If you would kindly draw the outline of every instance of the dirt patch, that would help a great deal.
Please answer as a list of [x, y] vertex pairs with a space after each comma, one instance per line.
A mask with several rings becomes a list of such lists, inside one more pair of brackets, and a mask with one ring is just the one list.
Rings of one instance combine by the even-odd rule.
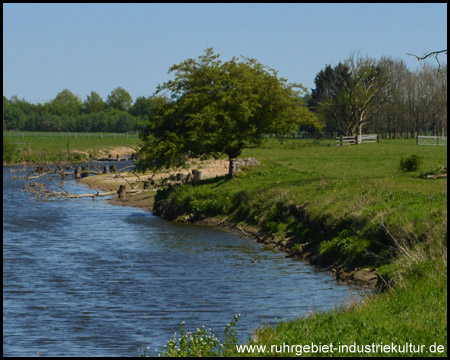
[[[179, 173], [186, 175], [194, 170], [198, 170], [202, 172], [202, 178], [205, 179], [223, 176], [228, 174], [228, 160], [210, 160], [208, 161], [192, 161], [190, 165], [189, 169], [181, 169], [155, 175], [147, 174], [137, 176], [130, 172], [110, 173], [91, 176], [79, 179], [78, 182], [84, 184], [93, 189], [98, 189], [106, 192], [111, 191], [117, 191], [121, 185], [125, 185], [127, 190], [139, 189], [142, 190], [144, 186], [144, 182], [150, 180], [157, 181], [163, 178], [170, 176], [170, 174]], [[142, 193], [127, 195], [125, 199], [119, 199], [115, 196], [107, 201], [113, 204], [118, 205], [129, 206], [142, 208], [149, 211], [153, 209], [154, 198], [157, 188], [152, 188], [147, 191]], [[122, 147], [120, 148], [114, 148], [116, 152], [110, 154], [119, 154], [120, 157], [131, 148]]]
[[128, 190], [133, 188], [130, 184], [134, 184], [152, 179], [156, 181], [169, 176], [175, 173], [181, 173], [186, 175], [194, 170], [198, 170], [202, 172], [202, 178], [204, 179], [218, 177], [228, 174], [228, 160], [209, 160], [211, 161], [196, 162], [192, 162], [189, 169], [174, 170], [170, 172], [157, 174], [158, 175], [146, 174], [137, 176], [130, 172], [120, 172], [120, 174], [109, 173], [100, 175], [91, 176], [78, 180], [80, 182], [88, 185], [93, 188], [101, 189], [107, 191], [117, 190], [120, 185], [126, 185]]
[[102, 150], [98, 151], [96, 156], [103, 157], [108, 157], [110, 154], [112, 158], [116, 158], [118, 156], [121, 158], [132, 155], [136, 152], [136, 150], [130, 147], [126, 147], [122, 146], [123, 147], [114, 147], [106, 150]]
[[130, 147], [122, 146], [117, 147], [113, 147], [99, 150], [92, 149], [87, 151], [82, 151], [75, 149], [71, 150], [71, 153], [76, 153], [84, 155], [88, 158], [91, 154], [95, 159], [104, 159], [109, 157], [109, 155], [112, 159], [121, 158], [125, 158], [130, 156], [136, 153], [136, 149]]

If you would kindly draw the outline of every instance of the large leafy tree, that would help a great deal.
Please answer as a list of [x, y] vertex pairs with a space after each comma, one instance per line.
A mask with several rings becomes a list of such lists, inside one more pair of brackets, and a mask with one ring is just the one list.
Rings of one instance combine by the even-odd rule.
[[309, 105], [324, 117], [329, 128], [331, 127], [342, 134], [350, 135], [361, 134], [363, 128], [371, 118], [370, 116], [376, 99], [382, 102], [382, 98], [390, 95], [381, 92], [382, 68], [376, 65], [376, 63], [373, 59], [356, 58], [352, 56], [343, 63], [340, 63], [333, 68], [329, 65], [316, 76], [315, 82], [316, 88], [312, 92], [312, 97]]
[[157, 92], [168, 94], [171, 100], [162, 107], [141, 134], [144, 144], [141, 150], [143, 157], [140, 163], [141, 169], [181, 166], [190, 158], [218, 157], [224, 154], [229, 157], [229, 176], [233, 177], [233, 160], [241, 154], [244, 148], [260, 145], [268, 134], [284, 134], [290, 131], [301, 122], [315, 124], [316, 117], [298, 102], [301, 86], [287, 83], [286, 79], [279, 78], [276, 71], [265, 66], [254, 59], [244, 58], [235, 58], [223, 63], [210, 47], [197, 59], [189, 59], [171, 67], [169, 71], [174, 73], [174, 79], [159, 86]]

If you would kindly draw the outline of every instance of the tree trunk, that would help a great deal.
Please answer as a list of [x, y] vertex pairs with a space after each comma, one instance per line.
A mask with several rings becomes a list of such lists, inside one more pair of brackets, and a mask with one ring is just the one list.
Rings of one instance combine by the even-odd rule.
[[122, 200], [126, 198], [126, 186], [124, 185], [120, 185], [119, 188], [118, 193], [117, 191], [119, 199], [123, 199]]
[[231, 179], [233, 178], [234, 174], [234, 160], [230, 158], [229, 159], [229, 167], [228, 178]]

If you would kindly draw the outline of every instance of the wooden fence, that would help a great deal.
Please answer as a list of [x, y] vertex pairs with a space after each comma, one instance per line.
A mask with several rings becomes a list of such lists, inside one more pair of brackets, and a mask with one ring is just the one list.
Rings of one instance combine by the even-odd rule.
[[443, 146], [447, 146], [447, 137], [445, 136], [417, 136], [416, 139], [416, 145], [426, 145]]
[[345, 136], [338, 136], [336, 139], [336, 145], [342, 146], [345, 145], [352, 145], [366, 143], [375, 142], [379, 143], [379, 134], [364, 134], [366, 135]]
[[108, 138], [126, 138], [126, 139], [139, 137], [137, 133], [105, 133], [101, 132], [95, 133], [88, 133], [66, 132], [30, 132], [22, 131], [4, 131], [3, 136], [8, 138], [15, 137], [25, 138], [26, 137], [58, 137], [89, 138], [101, 138], [99, 139]]

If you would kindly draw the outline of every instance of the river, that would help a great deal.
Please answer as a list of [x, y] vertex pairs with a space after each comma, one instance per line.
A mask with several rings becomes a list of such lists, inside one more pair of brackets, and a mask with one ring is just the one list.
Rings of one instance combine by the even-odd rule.
[[[237, 312], [241, 315], [237, 327], [240, 341], [245, 341], [254, 329], [277, 321], [306, 315], [314, 311], [327, 309], [356, 300], [362, 295], [360, 289], [337, 282], [332, 276], [309, 265], [286, 257], [283, 253], [265, 248], [251, 240], [223, 230], [193, 225], [171, 223], [137, 208], [110, 205], [104, 199], [94, 200], [87, 198], [72, 200], [38, 201], [22, 191], [24, 180], [11, 180], [11, 168], [3, 168], [3, 356], [59, 356], [136, 356], [140, 346], [150, 347], [149, 354], [155, 355], [180, 328], [180, 323], [184, 321], [186, 331], [193, 331], [203, 325], [221, 338], [226, 325]], [[85, 193], [91, 191], [69, 179], [66, 184], [71, 193]]]

